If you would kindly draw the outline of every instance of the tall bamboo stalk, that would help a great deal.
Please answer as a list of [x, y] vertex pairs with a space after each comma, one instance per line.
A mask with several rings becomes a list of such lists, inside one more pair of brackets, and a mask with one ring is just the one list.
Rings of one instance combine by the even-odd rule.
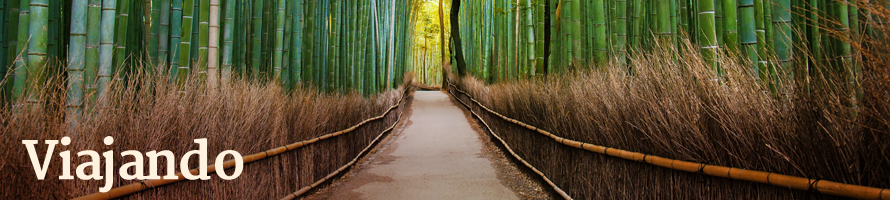
[[118, 15], [116, 21], [116, 29], [115, 27], [116, 32], [114, 38], [114, 45], [115, 47], [111, 69], [112, 70], [110, 75], [115, 76], [114, 72], [115, 73], [122, 72], [123, 69], [126, 69], [125, 61], [129, 55], [127, 51], [128, 39], [127, 35], [128, 35], [129, 20], [130, 2], [129, 0], [121, 0], [117, 6], [118, 11]]
[[755, 23], [754, 0], [739, 0], [738, 13], [739, 33], [741, 48], [741, 55], [745, 56], [750, 63], [755, 67], [758, 61], [757, 44], [758, 46]]
[[[584, 56], [582, 52], [583, 48], [581, 40], [582, 40], [581, 31], [581, 11], [580, 0], [572, 0], [570, 5], [571, 15], [571, 29], [567, 31], [571, 31], [572, 55], [572, 61], [575, 62], [582, 63], [584, 59]], [[603, 0], [595, 0], [593, 4], [594, 8], [594, 12], [596, 12], [596, 9], [603, 9]], [[605, 12], [600, 12], [601, 15], [603, 15], [602, 21], [603, 25], [602, 30], [605, 30]], [[597, 7], [597, 1], [599, 1], [600, 7]], [[603, 35], [603, 39], [605, 39], [605, 35]], [[581, 66], [576, 66], [577, 68]]]
[[277, 0], [277, 11], [275, 15], [275, 41], [273, 63], [273, 74], [274, 78], [278, 80], [280, 84], [285, 85], [288, 81], [282, 72], [287, 69], [283, 69], [283, 65], [282, 58], [283, 60], [284, 37], [285, 12], [285, 8], [287, 4], [287, 0]]
[[721, 38], [725, 48], [729, 51], [733, 52], [737, 52], [738, 48], [738, 22], [737, 24], [738, 18], [736, 0], [719, 0], [723, 2], [721, 3], [722, 8], [716, 8], [723, 10], [723, 37]]
[[237, 4], [241, 4], [241, 1], [231, 0], [225, 0], [225, 18], [223, 32], [223, 49], [222, 58], [221, 81], [226, 84], [231, 78], [232, 76], [233, 50], [234, 38], [235, 21], [236, 13], [235, 15]]
[[209, 53], [210, 43], [210, 26], [209, 22], [210, 18], [210, 0], [198, 0], [199, 2], [198, 9], [199, 7], [198, 17], [199, 15], [198, 32], [198, 37], [196, 38], [198, 43], [197, 58], [197, 66], [196, 64], [198, 78], [200, 82], [204, 83], [207, 79], [208, 67], [208, 63], [210, 59]]
[[108, 89], [108, 82], [110, 81], [112, 73], [112, 59], [114, 48], [114, 27], [116, 15], [116, 0], [103, 0], [100, 30], [100, 38], [99, 61], [100, 64], [98, 69], [97, 92], [97, 98], [101, 100], [105, 95]]
[[596, 62], [608, 62], [608, 47], [606, 29], [606, 18], [604, 0], [593, 0], [592, 4], [593, 22], [593, 35], [594, 39], [593, 41], [594, 57]]
[[178, 72], [179, 73], [181, 48], [182, 36], [183, 0], [171, 0], [172, 2], [170, 24], [170, 31], [171, 37], [169, 44], [170, 49], [169, 53], [170, 73], [171, 79], [179, 80]]
[[713, 68], [717, 68], [716, 57], [718, 46], [716, 26], [715, 9], [715, 0], [698, 0], [698, 4], [697, 8], [699, 12], [698, 17], [698, 27], [703, 37], [700, 37], [698, 41], [701, 46], [701, 51], [703, 59]]
[[179, 50], [178, 63], [179, 65], [177, 69], [176, 74], [179, 86], [183, 86], [190, 71], [193, 65], [191, 57], [192, 37], [193, 36], [192, 32], [194, 16], [194, 0], [182, 0], [181, 8], [182, 10], [182, 16], [180, 34], [181, 39], [179, 45], [178, 52]]
[[290, 45], [293, 49], [291, 52], [291, 61], [290, 65], [291, 74], [290, 79], [295, 85], [302, 81], [303, 72], [302, 67], [303, 66], [302, 59], [302, 50], [303, 40], [302, 42], [304, 18], [303, 16], [304, 2], [303, 0], [291, 0], [293, 5], [294, 13], [292, 24], [291, 34], [293, 38]]
[[[6, 43], [6, 23], [6, 15], [7, 10], [6, 6], [7, 2], [3, 1], [4, 2], [0, 2], [0, 80], [6, 80], [7, 70], [6, 58], [7, 56], [8, 47]], [[4, 81], [5, 82], [0, 83], [0, 102], [5, 102], [7, 97], [6, 90], [5, 88], [8, 82]]]
[[28, 44], [30, 43], [29, 30], [31, 12], [30, 11], [30, 0], [19, 0], [19, 12], [17, 36], [17, 41], [15, 51], [14, 70], [14, 81], [11, 98], [13, 101], [22, 100], [27, 84], [28, 73], [27, 69], [28, 49]]
[[158, 64], [158, 46], [160, 38], [160, 28], [161, 4], [160, 0], [145, 0], [150, 3], [151, 14], [149, 19], [147, 19], [150, 23], [150, 32], [149, 36], [147, 53], [149, 58], [149, 64], [154, 65]]
[[775, 0], [776, 5], [773, 5], [772, 13], [772, 20], [776, 31], [773, 35], [774, 44], [773, 48], [778, 60], [779, 64], [783, 70], [790, 70], [790, 66], [793, 56], [793, 44], [792, 42], [793, 34], [791, 27], [792, 20], [790, 10], [792, 9], [791, 4], [791, 0]]
[[303, 79], [311, 83], [315, 82], [314, 73], [315, 69], [314, 68], [314, 40], [316, 40], [314, 36], [315, 28], [314, 28], [316, 0], [307, 0], [306, 11], [306, 20], [303, 22], [307, 25], [304, 30], [305, 32], [305, 38], [303, 46], [304, 64], [303, 68], [305, 72], [303, 75]]
[[[170, 18], [171, 13], [170, 9], [171, 5], [170, 0], [160, 0], [160, 4], [159, 23], [158, 35], [159, 35], [157, 47], [157, 60], [156, 64], [161, 66], [165, 66], [169, 65], [168, 59], [170, 31]], [[159, 68], [159, 70], [163, 70], [163, 68]]]
[[[617, 55], [616, 55], [618, 63], [623, 66], [625, 62], [627, 53], [627, 25], [627, 0], [618, 0], [616, 3], [616, 26], [615, 24], [616, 30], [614, 31], [618, 37], [614, 42], [617, 49]], [[675, 23], [673, 27], [677, 27]]]
[[[543, 0], [535, 0], [535, 11], [537, 14], [535, 20], [535, 30], [536, 46], [535, 53], [535, 63], [536, 75], [541, 76], [546, 74], [545, 65], [545, 46], [548, 44], [545, 44], [545, 1]], [[441, 43], [443, 47], [447, 44], [444, 41]], [[445, 52], [443, 49], [442, 53], [444, 56]], [[444, 33], [445, 29], [442, 29]], [[445, 78], [445, 75], [441, 76]], [[445, 86], [443, 83], [443, 88]]]
[[262, 64], [261, 60], [262, 54], [262, 42], [263, 22], [262, 18], [263, 14], [263, 1], [255, 1], [253, 4], [252, 19], [251, 26], [252, 30], [251, 37], [251, 49], [250, 56], [251, 60], [249, 73], [251, 78], [258, 79], [260, 76], [259, 72]]
[[72, 0], [70, 41], [68, 61], [68, 85], [66, 106], [67, 114], [66, 118], [69, 124], [73, 127], [77, 125], [79, 117], [82, 111], [83, 101], [83, 92], [84, 76], [83, 76], [86, 45], [87, 23], [87, 10], [88, 4], [87, 0]]
[[[0, 43], [5, 51], [3, 62], [0, 62], [1, 67], [4, 73], [4, 77], [7, 81], [2, 85], [3, 95], [6, 100], [15, 101], [14, 93], [12, 92], [15, 80], [15, 68], [16, 58], [18, 55], [17, 40], [19, 25], [18, 21], [20, 12], [19, 0], [7, 0], [6, 9], [4, 14], [6, 14], [5, 19], [6, 22], [4, 28], [0, 33], [5, 39], [5, 43]], [[7, 67], [12, 67], [8, 69]]]
[[209, 11], [209, 41], [207, 61], [208, 64], [207, 69], [208, 69], [207, 74], [208, 77], [207, 82], [210, 88], [214, 88], [218, 87], [219, 83], [219, 31], [220, 25], [219, 18], [220, 20], [219, 11], [219, 0], [210, 0]]

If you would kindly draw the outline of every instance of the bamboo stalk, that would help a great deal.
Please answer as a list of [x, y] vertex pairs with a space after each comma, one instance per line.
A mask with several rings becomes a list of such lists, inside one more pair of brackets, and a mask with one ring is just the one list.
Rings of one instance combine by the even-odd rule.
[[182, 0], [181, 8], [182, 18], [181, 16], [180, 41], [178, 50], [179, 52], [178, 61], [178, 65], [176, 73], [177, 81], [179, 87], [183, 87], [193, 64], [191, 60], [192, 33], [194, 12], [194, 0]]
[[287, 0], [277, 0], [277, 11], [275, 17], [275, 41], [273, 63], [273, 73], [274, 79], [278, 80], [280, 84], [285, 85], [289, 80], [286, 79], [287, 77], [283, 75], [282, 71], [285, 70], [282, 61], [283, 57], [284, 35], [285, 13], [285, 8], [287, 4]]
[[[118, 2], [117, 8], [118, 10], [118, 15], [115, 21], [116, 31], [114, 38], [114, 47], [113, 58], [112, 62], [109, 76], [119, 76], [115, 73], [123, 73], [126, 68], [126, 64], [125, 62], [130, 53], [127, 52], [128, 40], [127, 34], [128, 35], [130, 4], [130, 0], [122, 0]], [[121, 77], [113, 77], [116, 78], [123, 78]]]
[[209, 29], [208, 27], [209, 35], [209, 41], [207, 61], [208, 65], [207, 68], [208, 84], [211, 89], [214, 89], [219, 86], [219, 34], [220, 23], [219, 20], [220, 19], [219, 12], [219, 0], [210, 0], [209, 11]]
[[100, 31], [99, 64], [97, 86], [97, 97], [100, 101], [104, 98], [105, 94], [108, 90], [108, 82], [110, 81], [112, 73], [112, 59], [114, 48], [114, 30], [116, 7], [116, 0], [103, 0], [102, 7]]
[[220, 78], [223, 83], [228, 83], [232, 76], [233, 52], [234, 37], [235, 21], [236, 4], [240, 4], [240, 1], [232, 0], [225, 0], [225, 18], [223, 32], [223, 48], [222, 61], [221, 78]]
[[0, 33], [4, 37], [6, 42], [0, 44], [0, 46], [4, 47], [5, 54], [3, 60], [0, 64], [4, 74], [6, 81], [2, 86], [3, 94], [4, 98], [10, 102], [17, 100], [13, 91], [13, 87], [15, 83], [15, 64], [19, 53], [17, 46], [18, 41], [17, 40], [18, 36], [20, 9], [19, 0], [7, 0], [6, 4], [5, 17], [6, 22], [4, 28]]
[[87, 0], [72, 0], [71, 25], [71, 29], [70, 33], [71, 41], [69, 45], [68, 67], [67, 71], [68, 75], [66, 118], [70, 128], [76, 127], [79, 122], [79, 118], [81, 114], [83, 103], [84, 65], [86, 46], [87, 22], [87, 10], [88, 4]]
[[249, 74], [252, 79], [259, 79], [260, 68], [262, 64], [261, 60], [262, 44], [263, 20], [262, 22], [263, 3], [265, 2], [261, 1], [255, 1], [253, 4], [252, 18], [251, 27], [253, 30], [251, 34], [251, 47], [250, 58], [251, 58]]
[[[149, 57], [149, 65], [151, 66], [159, 64], [158, 59], [158, 51], [160, 40], [160, 27], [161, 19], [160, 21], [161, 11], [161, 4], [160, 0], [150, 0], [150, 4], [151, 14], [149, 19], [150, 23], [150, 32], [149, 36], [147, 53]], [[145, 2], [149, 2], [148, 0]]]
[[14, 80], [11, 98], [14, 101], [18, 101], [23, 100], [24, 96], [25, 88], [28, 87], [26, 81], [28, 77], [27, 64], [28, 54], [28, 45], [30, 41], [29, 33], [30, 19], [31, 14], [30, 11], [30, 0], [19, 0], [19, 12], [17, 36], [17, 41], [15, 51], [14, 70]]
[[704, 60], [712, 68], [716, 71], [717, 66], [716, 59], [718, 46], [716, 26], [715, 7], [715, 0], [698, 0], [698, 4], [697, 8], [699, 12], [698, 17], [698, 27], [703, 35], [699, 39], [698, 41], [701, 46], [701, 53]]
[[180, 81], [178, 76], [179, 70], [179, 63], [181, 51], [182, 32], [183, 8], [183, 0], [171, 0], [172, 2], [170, 24], [170, 30], [171, 38], [169, 43], [170, 45], [169, 57], [170, 69], [170, 75], [172, 80]]
[[[204, 83], [207, 81], [208, 71], [208, 66], [210, 58], [209, 52], [210, 46], [210, 26], [209, 22], [210, 18], [210, 0], [198, 0], [199, 2], [198, 9], [199, 7], [198, 17], [199, 15], [198, 32], [198, 37], [192, 40], [197, 39], [198, 44], [197, 57], [197, 66], [196, 64], [198, 79], [200, 83]], [[208, 85], [212, 87], [214, 85]]]

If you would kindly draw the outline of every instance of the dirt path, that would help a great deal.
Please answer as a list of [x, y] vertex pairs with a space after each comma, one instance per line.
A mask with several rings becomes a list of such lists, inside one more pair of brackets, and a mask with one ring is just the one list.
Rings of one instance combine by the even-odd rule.
[[414, 94], [412, 109], [407, 125], [387, 142], [379, 143], [378, 152], [369, 156], [365, 164], [355, 169], [339, 181], [311, 196], [307, 199], [521, 199], [530, 199], [547, 198], [538, 186], [530, 181], [502, 156], [488, 141], [484, 141], [468, 121], [464, 112], [454, 105], [448, 95], [439, 91], [419, 91]]

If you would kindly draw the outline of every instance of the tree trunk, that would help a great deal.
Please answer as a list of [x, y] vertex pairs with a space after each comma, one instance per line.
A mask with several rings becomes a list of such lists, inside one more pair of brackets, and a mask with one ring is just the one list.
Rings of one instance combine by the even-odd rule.
[[458, 74], [459, 77], [462, 77], [466, 75], [466, 62], [463, 56], [462, 46], [461, 42], [459, 22], [459, 13], [461, 0], [452, 0], [451, 17], [452, 40], [454, 44], [454, 54], [456, 61], [455, 65], [457, 66]]

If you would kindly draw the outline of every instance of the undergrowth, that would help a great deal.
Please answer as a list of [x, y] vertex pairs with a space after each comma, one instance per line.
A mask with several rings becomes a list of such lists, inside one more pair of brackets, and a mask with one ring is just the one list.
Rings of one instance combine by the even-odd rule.
[[[630, 56], [628, 64], [611, 63], [598, 66], [594, 70], [555, 75], [549, 77], [488, 85], [472, 77], [452, 81], [486, 106], [502, 114], [572, 140], [669, 158], [882, 188], [890, 188], [890, 105], [887, 92], [890, 87], [885, 61], [867, 56], [890, 45], [885, 41], [868, 45], [886, 45], [878, 48], [861, 45], [863, 74], [857, 81], [849, 81], [849, 73], [832, 73], [827, 66], [811, 66], [809, 71], [787, 72], [771, 77], [756, 76], [747, 62], [735, 60], [736, 56], [724, 54], [719, 61], [726, 74], [719, 76], [703, 60], [696, 47], [688, 42], [680, 48], [662, 47]], [[477, 106], [472, 107], [518, 153], [576, 199], [834, 199], [838, 197], [744, 181], [711, 177], [701, 174], [676, 171], [634, 161], [625, 160], [576, 149], [556, 143], [549, 138], [488, 113]]]
[[[7, 108], [0, 111], [0, 156], [0, 199], [66, 199], [96, 192], [105, 181], [58, 180], [63, 167], [58, 152], [70, 150], [72, 154], [72, 175], [78, 165], [86, 161], [88, 157], [77, 158], [76, 153], [83, 150], [114, 151], [114, 178], [115, 187], [135, 182], [121, 179], [117, 172], [122, 163], [132, 162], [132, 156], [120, 157], [120, 151], [133, 150], [141, 152], [171, 150], [176, 156], [176, 171], [180, 171], [179, 162], [185, 152], [197, 149], [194, 139], [208, 138], [208, 164], [213, 164], [218, 152], [232, 149], [243, 155], [251, 154], [348, 128], [368, 118], [380, 115], [403, 96], [404, 88], [368, 97], [356, 93], [344, 94], [321, 93], [311, 88], [300, 88], [288, 93], [275, 84], [234, 80], [217, 89], [194, 87], [179, 88], [165, 76], [147, 76], [143, 75], [117, 82], [107, 97], [90, 102], [78, 128], [70, 128], [65, 120], [65, 93], [63, 81], [49, 81], [42, 106], [14, 106], [15, 112]], [[209, 181], [185, 181], [127, 196], [135, 199], [271, 199], [283, 197], [317, 181], [351, 160], [378, 135], [396, 121], [401, 106], [384, 118], [367, 124], [352, 132], [270, 158], [246, 165], [240, 177], [228, 182], [211, 173]], [[38, 180], [21, 140], [40, 140], [37, 151], [41, 161], [47, 149], [42, 140], [57, 140], [68, 135], [72, 141], [70, 146], [57, 145], [45, 180]], [[106, 135], [114, 137], [114, 144], [108, 147], [101, 142]], [[160, 159], [159, 174], [166, 175], [166, 159]], [[189, 168], [198, 168], [197, 158], [193, 156]], [[149, 166], [145, 158], [144, 173], [148, 173]], [[102, 176], [106, 169], [102, 158]], [[193, 81], [185, 85], [200, 85]]]

